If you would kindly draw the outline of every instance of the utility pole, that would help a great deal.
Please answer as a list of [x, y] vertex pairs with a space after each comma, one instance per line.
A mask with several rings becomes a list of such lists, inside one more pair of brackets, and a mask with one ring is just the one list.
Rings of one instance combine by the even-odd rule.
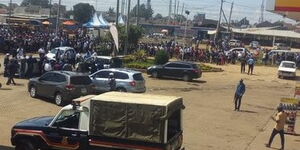
[[177, 0], [175, 0], [174, 5], [174, 21], [176, 18], [176, 14], [177, 4]]
[[121, 16], [123, 16], [125, 12], [124, 13], [125, 7], [125, 0], [122, 0], [121, 7]]
[[129, 36], [128, 38], [129, 34], [129, 27], [130, 13], [130, 6], [131, 0], [128, 0], [128, 6], [127, 15], [126, 30], [126, 36], [127, 34], [126, 39], [124, 51], [124, 55], [126, 55], [128, 51], [129, 45]]
[[49, 18], [51, 18], [52, 8], [52, 0], [49, 1], [50, 5], [49, 8], [50, 6], [49, 10], [50, 8], [49, 13]]
[[168, 24], [170, 24], [172, 12], [172, 0], [170, 0], [169, 7], [169, 13], [168, 20]]
[[9, 24], [9, 30], [10, 28], [11, 23], [12, 9], [12, 0], [10, 0], [9, 5], [9, 22], [8, 26]]
[[178, 0], [177, 6], [176, 15], [178, 15], [179, 5], [180, 7], [180, 1]]
[[232, 2], [231, 7], [229, 18], [228, 23], [228, 27], [227, 32], [231, 31], [230, 30], [231, 24], [232, 10], [233, 11], [234, 2]]
[[56, 27], [56, 37], [58, 34], [60, 21], [60, 10], [61, 4], [61, 0], [59, 0], [58, 9], [57, 14]]
[[224, 0], [221, 0], [220, 12], [219, 13], [219, 18], [216, 31], [214, 39], [215, 44], [217, 41], [216, 41], [219, 35], [220, 29], [220, 25], [222, 17], [223, 6]]
[[264, 20], [264, 4], [265, 0], [262, 0], [261, 9], [261, 13], [260, 11], [261, 15], [260, 13], [259, 23], [262, 23]]
[[117, 6], [116, 19], [116, 26], [118, 26], [119, 22], [119, 12], [120, 0], [117, 0]]
[[183, 18], [183, 16], [185, 5], [183, 2], [182, 9], [182, 10], [180, 18], [180, 24], [182, 24]]
[[137, 7], [136, 18], [137, 16], [136, 20], [136, 24], [139, 25], [140, 17], [140, 0], [137, 0]]

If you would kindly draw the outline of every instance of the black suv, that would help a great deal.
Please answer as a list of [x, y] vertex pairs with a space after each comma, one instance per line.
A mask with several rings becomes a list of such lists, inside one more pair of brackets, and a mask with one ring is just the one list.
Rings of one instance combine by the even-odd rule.
[[92, 82], [88, 75], [83, 74], [74, 72], [64, 71], [52, 71], [44, 74], [41, 77], [35, 78], [30, 79], [28, 85], [28, 93], [29, 91], [31, 97], [35, 97], [40, 96], [54, 99], [56, 104], [60, 106], [66, 104], [67, 102], [71, 102], [72, 99], [77, 98], [84, 95], [92, 94], [94, 91], [95, 87]]
[[197, 64], [190, 62], [168, 62], [167, 64], [161, 65], [152, 66], [147, 69], [147, 74], [150, 75], [155, 78], [161, 77], [178, 78], [182, 79], [185, 81], [190, 81], [196, 78], [200, 78], [202, 76], [202, 72], [200, 68], [199, 68]]

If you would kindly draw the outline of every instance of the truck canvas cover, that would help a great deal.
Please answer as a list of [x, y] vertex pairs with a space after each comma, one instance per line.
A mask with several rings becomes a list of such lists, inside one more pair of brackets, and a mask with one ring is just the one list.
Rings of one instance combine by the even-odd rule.
[[136, 94], [113, 92], [108, 93], [104, 94], [94, 97], [91, 101], [90, 115], [90, 128], [89, 126], [90, 135], [96, 136], [117, 138], [150, 142], [157, 143], [163, 143], [164, 137], [165, 121], [169, 114], [176, 110], [181, 109], [183, 105], [182, 99], [177, 97], [163, 96], [140, 94]]

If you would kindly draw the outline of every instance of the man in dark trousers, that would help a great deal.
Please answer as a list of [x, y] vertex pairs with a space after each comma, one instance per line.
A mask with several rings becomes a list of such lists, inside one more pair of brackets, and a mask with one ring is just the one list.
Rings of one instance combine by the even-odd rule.
[[110, 87], [110, 91], [116, 91], [116, 81], [114, 75], [114, 73], [110, 73], [109, 75], [108, 82]]
[[234, 98], [235, 103], [235, 107], [234, 111], [240, 111], [241, 101], [244, 94], [246, 90], [245, 84], [244, 84], [242, 79], [241, 79], [237, 87]]
[[14, 78], [15, 73], [17, 72], [18, 64], [17, 60], [14, 59], [16, 58], [12, 58], [9, 62], [7, 66], [8, 70], [8, 79], [6, 83], [6, 85], [10, 85], [11, 83], [15, 85], [16, 85], [16, 84], [13, 78]]
[[7, 77], [8, 75], [8, 66], [7, 68], [10, 58], [9, 60], [10, 55], [11, 54], [7, 53], [4, 59], [4, 64], [3, 62], [4, 68], [4, 77]]
[[276, 124], [273, 130], [268, 143], [264, 145], [266, 145], [266, 147], [270, 147], [274, 138], [277, 134], [279, 134], [281, 139], [281, 146], [280, 150], [284, 150], [284, 145], [285, 141], [284, 136], [284, 126], [286, 122], [287, 118], [287, 114], [284, 111], [282, 106], [280, 106], [277, 108], [278, 114], [277, 112], [275, 119], [273, 116], [272, 118], [275, 122], [276, 120]]
[[32, 78], [33, 76], [34, 63], [38, 62], [35, 60], [37, 59], [34, 59], [32, 55], [29, 55], [29, 58], [27, 60], [28, 70], [27, 68], [27, 73], [26, 73], [28, 78]]
[[245, 73], [246, 61], [246, 56], [244, 53], [243, 55], [240, 59], [241, 65], [241, 73]]
[[253, 57], [250, 57], [247, 62], [249, 67], [248, 70], [248, 75], [249, 75], [251, 71], [251, 75], [253, 75], [253, 71], [255, 63], [255, 61]]

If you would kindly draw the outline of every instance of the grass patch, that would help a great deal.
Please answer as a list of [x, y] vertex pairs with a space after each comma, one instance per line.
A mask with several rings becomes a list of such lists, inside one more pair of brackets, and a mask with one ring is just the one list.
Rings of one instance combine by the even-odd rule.
[[154, 65], [154, 60], [152, 59], [147, 59], [147, 61], [143, 62], [138, 62], [132, 61], [134, 62], [129, 62], [125, 63], [125, 67], [129, 68], [140, 69], [147, 69], [149, 67]]
[[208, 65], [202, 64], [199, 65], [199, 66], [202, 70], [202, 72], [222, 72], [224, 71], [220, 68], [213, 67]]

